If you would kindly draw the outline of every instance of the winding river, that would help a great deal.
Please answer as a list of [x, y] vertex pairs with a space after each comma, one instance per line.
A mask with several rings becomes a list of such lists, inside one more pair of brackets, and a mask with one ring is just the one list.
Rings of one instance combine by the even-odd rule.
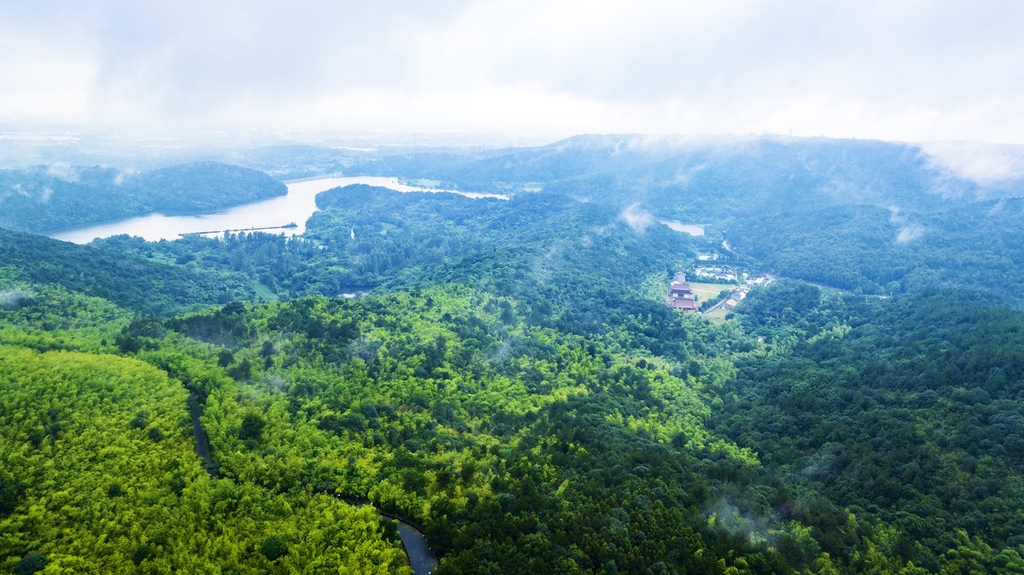
[[[141, 237], [148, 241], [175, 240], [183, 234], [192, 234], [218, 230], [231, 230], [235, 231], [268, 228], [273, 232], [288, 235], [296, 235], [304, 233], [306, 220], [318, 209], [314, 200], [318, 193], [337, 187], [359, 184], [383, 187], [402, 192], [454, 193], [471, 198], [491, 198], [507, 200], [508, 196], [499, 194], [468, 192], [421, 187], [404, 184], [394, 177], [366, 176], [342, 177], [338, 176], [299, 180], [286, 182], [288, 194], [274, 198], [237, 206], [222, 212], [195, 216], [167, 216], [160, 214], [153, 214], [51, 234], [53, 238], [80, 244], [88, 243], [94, 239], [123, 234]], [[295, 227], [282, 227], [295, 223]]]

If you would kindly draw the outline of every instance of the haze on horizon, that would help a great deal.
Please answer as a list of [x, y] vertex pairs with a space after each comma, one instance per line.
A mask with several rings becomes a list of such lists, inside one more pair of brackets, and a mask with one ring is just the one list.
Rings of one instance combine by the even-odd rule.
[[308, 0], [294, 3], [255, 1], [144, 3], [121, 0], [89, 0], [73, 3], [51, 1], [7, 4], [0, 12], [0, 122], [65, 122], [166, 133], [193, 130], [242, 129], [282, 133], [310, 131], [449, 131], [518, 134], [539, 143], [579, 133], [771, 134], [865, 138], [914, 142], [955, 141], [1024, 144], [1024, 2], [907, 1], [773, 2], [747, 0], [625, 3], [568, 1], [483, 2], [460, 0], [433, 3]]

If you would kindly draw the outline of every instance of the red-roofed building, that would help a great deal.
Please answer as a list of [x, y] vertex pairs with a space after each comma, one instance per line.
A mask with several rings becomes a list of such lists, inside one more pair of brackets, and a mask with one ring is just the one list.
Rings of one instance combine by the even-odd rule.
[[694, 293], [685, 280], [685, 274], [680, 272], [676, 274], [670, 286], [669, 297], [666, 301], [667, 305], [675, 309], [681, 309], [684, 311], [697, 311]]
[[685, 283], [679, 283], [673, 282], [670, 287], [670, 298], [680, 298], [693, 299], [694, 295], [692, 289]]
[[697, 311], [697, 307], [695, 301], [691, 299], [670, 299], [668, 303], [669, 307], [676, 309], [680, 309], [684, 311]]

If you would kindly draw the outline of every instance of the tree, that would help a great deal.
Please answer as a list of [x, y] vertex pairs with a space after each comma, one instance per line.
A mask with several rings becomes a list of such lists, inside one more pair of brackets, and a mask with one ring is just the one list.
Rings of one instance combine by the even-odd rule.
[[253, 440], [257, 441], [261, 439], [265, 425], [265, 421], [259, 414], [251, 413], [247, 413], [243, 419], [239, 434], [239, 438], [245, 440]]
[[265, 538], [260, 545], [260, 551], [269, 561], [274, 561], [287, 554], [288, 550], [287, 545], [282, 538], [276, 535], [272, 535]]
[[43, 555], [35, 553], [29, 553], [18, 562], [14, 569], [15, 575], [31, 575], [43, 570], [47, 563], [47, 558]]

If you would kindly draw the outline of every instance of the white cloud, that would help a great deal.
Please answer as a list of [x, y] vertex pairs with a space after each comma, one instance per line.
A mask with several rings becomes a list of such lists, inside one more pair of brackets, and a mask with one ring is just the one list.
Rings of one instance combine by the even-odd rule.
[[890, 214], [890, 222], [897, 226], [897, 231], [896, 244], [905, 245], [923, 237], [926, 232], [926, 228], [909, 220], [906, 216], [904, 216], [898, 206], [893, 206], [889, 208]]
[[63, 162], [53, 162], [47, 166], [47, 175], [70, 182], [77, 182], [79, 175], [77, 169], [69, 163]]
[[526, 0], [514, 3], [459, 1], [431, 2], [240, 1], [155, 3], [120, 0], [85, 0], [75, 3], [40, 2], [17, 5], [0, 16], [0, 108], [7, 115], [41, 118], [79, 118], [134, 125], [239, 126], [261, 129], [401, 129], [526, 130], [564, 135], [581, 132], [612, 132], [741, 134], [767, 132], [906, 140], [974, 140], [1024, 143], [1024, 37], [1017, 29], [1024, 16], [1024, 4], [1008, 0], [982, 3], [853, 1], [823, 3], [807, 0], [781, 3], [758, 0], [624, 2], [563, 0]]
[[992, 183], [1012, 179], [1024, 178], [1024, 146], [986, 144], [974, 142], [929, 142], [921, 147], [929, 157], [930, 162], [937, 168], [963, 178], [967, 178], [982, 184]]
[[899, 229], [896, 240], [896, 243], [901, 244], [907, 244], [924, 236], [926, 229], [919, 225], [909, 225]]
[[5, 307], [9, 308], [18, 306], [24, 299], [35, 297], [32, 292], [23, 290], [19, 288], [4, 290], [0, 291], [0, 307]]
[[648, 212], [641, 209], [637, 203], [630, 205], [619, 214], [619, 218], [633, 229], [636, 233], [642, 233], [655, 222], [653, 216]]

